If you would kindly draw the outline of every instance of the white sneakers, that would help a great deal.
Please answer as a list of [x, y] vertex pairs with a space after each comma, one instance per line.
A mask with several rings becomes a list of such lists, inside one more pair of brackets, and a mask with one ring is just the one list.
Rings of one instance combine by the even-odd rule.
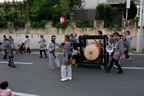
[[118, 69], [118, 68], [115, 64], [113, 67], [117, 69]]
[[72, 78], [70, 77], [66, 77], [68, 78], [64, 78], [59, 81], [64, 82], [68, 80], [72, 80]]
[[64, 78], [59, 81], [63, 82], [69, 80], [66, 78]]
[[67, 77], [68, 80], [72, 80], [72, 77]]

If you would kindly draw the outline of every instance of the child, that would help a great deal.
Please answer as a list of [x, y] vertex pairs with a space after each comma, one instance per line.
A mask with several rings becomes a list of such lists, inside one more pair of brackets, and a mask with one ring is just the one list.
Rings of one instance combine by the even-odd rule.
[[13, 96], [12, 91], [9, 89], [7, 89], [9, 84], [8, 83], [7, 81], [3, 81], [0, 85], [0, 90], [1, 88], [0, 92], [0, 96]]
[[20, 44], [22, 45], [18, 44], [18, 50], [17, 55], [18, 53], [18, 52], [22, 54], [25, 53], [25, 44], [24, 43]]

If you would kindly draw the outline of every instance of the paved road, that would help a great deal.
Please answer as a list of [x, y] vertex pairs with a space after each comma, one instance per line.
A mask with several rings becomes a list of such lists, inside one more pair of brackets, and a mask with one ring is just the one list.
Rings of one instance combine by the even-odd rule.
[[[37, 54], [17, 54], [19, 55], [15, 55], [15, 59], [14, 61], [20, 63], [18, 62], [24, 63], [25, 61], [25, 64], [17, 64], [17, 68], [15, 69], [9, 67], [4, 63], [0, 63], [0, 81], [2, 81], [7, 80], [10, 84], [9, 88], [15, 92], [18, 92], [32, 94], [43, 96], [144, 96], [144, 70], [142, 69], [124, 69], [124, 73], [119, 75], [115, 73], [118, 71], [115, 69], [111, 70], [111, 73], [109, 74], [104, 73], [99, 67], [93, 66], [82, 66], [78, 68], [73, 68], [73, 79], [72, 81], [64, 82], [60, 82], [60, 71], [59, 69], [53, 70], [49, 69], [48, 63], [48, 59], [42, 58], [43, 59], [37, 58], [40, 56]], [[134, 55], [132, 56], [133, 60], [131, 62], [127, 62], [123, 61], [121, 63], [122, 66], [127, 68], [129, 67], [133, 67], [131, 68], [137, 67], [144, 68], [144, 55]], [[0, 61], [8, 61], [2, 59], [2, 54], [0, 54]], [[63, 55], [59, 55], [60, 59], [61, 63], [62, 61]], [[26, 64], [29, 63], [31, 64]]]

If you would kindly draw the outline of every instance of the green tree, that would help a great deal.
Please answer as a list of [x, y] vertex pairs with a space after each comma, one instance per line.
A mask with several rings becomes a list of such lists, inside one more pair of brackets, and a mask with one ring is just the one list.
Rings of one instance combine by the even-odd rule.
[[[128, 20], [133, 19], [136, 17], [137, 11], [137, 6], [136, 8], [135, 0], [131, 0], [130, 9], [128, 9]], [[119, 5], [124, 6], [125, 6], [124, 9], [124, 15], [123, 13], [125, 19], [126, 17], [126, 2]]]
[[68, 0], [60, 0], [60, 10], [61, 10], [63, 15], [66, 16], [69, 14], [70, 14], [71, 11], [69, 5], [70, 7], [70, 1]]
[[34, 0], [30, 10], [31, 14], [30, 13], [31, 18], [30, 20], [33, 27], [36, 25], [36, 27], [37, 29], [40, 24], [44, 26], [40, 26], [42, 27], [45, 26], [43, 25], [47, 23], [45, 22], [48, 21], [46, 22], [51, 21], [53, 22], [53, 26], [54, 26], [58, 28], [59, 28], [59, 27], [64, 29], [66, 28], [68, 23], [65, 24], [67, 25], [61, 25], [60, 22], [60, 18], [61, 16], [65, 16], [67, 20], [70, 19], [70, 13], [72, 13], [74, 9], [74, 7], [82, 5], [80, 4], [82, 0], [41, 0], [41, 2], [38, 1], [40, 0]]
[[4, 13], [6, 14], [11, 11], [11, 6], [10, 2], [4, 2], [2, 6], [3, 8]]
[[84, 1], [82, 0], [69, 0], [70, 2], [70, 9], [73, 10], [77, 8], [82, 8], [82, 3], [84, 3]]
[[117, 14], [117, 8], [112, 8], [110, 4], [99, 4], [96, 8], [96, 13], [95, 20], [104, 20], [105, 22], [105, 27], [107, 27], [111, 25], [111, 23], [115, 21], [115, 18]]
[[0, 15], [0, 28], [7, 28], [7, 22], [4, 16], [2, 15]]

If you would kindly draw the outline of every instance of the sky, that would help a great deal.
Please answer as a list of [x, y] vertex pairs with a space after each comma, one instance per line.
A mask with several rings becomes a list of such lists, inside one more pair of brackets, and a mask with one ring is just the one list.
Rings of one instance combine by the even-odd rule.
[[[4, 2], [4, 0], [0, 0], [0, 2]], [[17, 1], [24, 1], [22, 0], [14, 0]], [[12, 0], [5, 0], [8, 1], [14, 1]]]

